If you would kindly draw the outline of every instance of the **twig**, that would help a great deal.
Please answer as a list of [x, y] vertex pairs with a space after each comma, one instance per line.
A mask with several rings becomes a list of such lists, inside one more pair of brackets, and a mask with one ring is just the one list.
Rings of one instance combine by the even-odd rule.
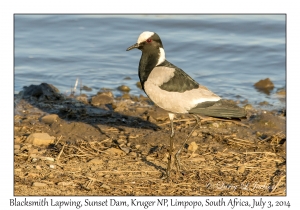
[[64, 143], [61, 150], [59, 153], [56, 158], [56, 162], [57, 160], [58, 162], [61, 155], [63, 152], [65, 145]]
[[286, 175], [283, 176], [279, 179], [277, 183], [271, 192], [272, 193], [273, 193], [280, 183], [281, 181], [285, 176]]

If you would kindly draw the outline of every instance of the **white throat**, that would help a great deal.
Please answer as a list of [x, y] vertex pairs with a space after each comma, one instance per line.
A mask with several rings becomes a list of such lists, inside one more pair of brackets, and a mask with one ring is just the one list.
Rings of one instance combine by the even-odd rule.
[[163, 48], [159, 48], [160, 54], [159, 52], [159, 57], [158, 61], [156, 65], [157, 66], [162, 63], [166, 60], [165, 56], [165, 52]]

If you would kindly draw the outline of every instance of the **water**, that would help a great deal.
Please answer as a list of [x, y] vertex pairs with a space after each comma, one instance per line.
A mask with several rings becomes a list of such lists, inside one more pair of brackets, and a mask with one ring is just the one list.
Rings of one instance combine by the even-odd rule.
[[[14, 59], [15, 67], [15, 93], [19, 92], [23, 86], [45, 82], [55, 85], [62, 92], [68, 94], [78, 78], [82, 81], [82, 84], [92, 88], [92, 92], [83, 92], [90, 96], [96, 93], [102, 88], [111, 88], [115, 95], [122, 95], [116, 88], [121, 85], [127, 85], [132, 89], [130, 93], [136, 95], [145, 94], [135, 85], [138, 80], [138, 65], [141, 54], [140, 50], [124, 51], [135, 42], [142, 31], [154, 31], [162, 38], [167, 60], [181, 68], [201, 84], [206, 86], [221, 97], [242, 101], [246, 99], [252, 104], [257, 104], [262, 101], [267, 101], [275, 108], [285, 107], [285, 102], [279, 99], [275, 93], [278, 89], [286, 86], [286, 29], [286, 22], [285, 15], [15, 15], [15, 55]], [[252, 86], [255, 82], [269, 77], [276, 87], [269, 95], [258, 91]], [[123, 78], [130, 77], [130, 80]]]

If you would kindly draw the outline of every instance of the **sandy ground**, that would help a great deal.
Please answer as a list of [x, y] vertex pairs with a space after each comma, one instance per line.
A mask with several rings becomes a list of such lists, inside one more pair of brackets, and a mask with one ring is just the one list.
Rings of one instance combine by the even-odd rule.
[[[179, 173], [173, 165], [170, 182], [166, 181], [165, 176], [167, 164], [170, 130], [168, 115], [165, 111], [153, 105], [149, 99], [142, 96], [138, 97], [125, 94], [121, 97], [115, 98], [109, 91], [99, 94], [90, 100], [86, 96], [68, 97], [60, 95], [54, 87], [44, 85], [45, 87], [22, 92], [15, 96], [14, 137], [14, 195], [134, 195], [267, 195], [286, 196], [286, 123], [285, 110], [266, 111], [253, 109], [247, 104], [247, 119], [238, 122], [213, 120], [204, 120], [196, 130], [183, 149], [181, 155], [181, 163], [184, 169]], [[175, 122], [175, 152], [179, 147], [195, 123], [194, 117], [186, 115], [177, 115]]]

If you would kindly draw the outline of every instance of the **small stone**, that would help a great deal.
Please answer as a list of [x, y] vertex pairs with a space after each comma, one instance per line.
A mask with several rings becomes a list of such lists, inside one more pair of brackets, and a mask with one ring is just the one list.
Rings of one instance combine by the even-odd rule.
[[193, 153], [197, 150], [198, 146], [196, 143], [197, 142], [191, 142], [188, 147], [188, 151], [191, 151]]
[[54, 142], [55, 137], [50, 137], [48, 133], [35, 133], [31, 134], [27, 137], [26, 142], [30, 143], [34, 145], [46, 145], [53, 144]]
[[76, 100], [79, 100], [77, 101], [82, 102], [86, 104], [88, 103], [88, 99], [87, 95], [83, 94], [81, 94], [81, 95], [76, 97]]
[[198, 134], [195, 130], [192, 134], [193, 138], [194, 137], [198, 136]]
[[103, 164], [103, 160], [99, 158], [95, 158], [91, 160], [87, 163], [89, 164], [93, 164], [98, 165]]
[[132, 157], [137, 157], [137, 153], [135, 152], [130, 152], [128, 155]]
[[34, 182], [32, 186], [35, 187], [47, 187], [48, 185], [44, 183], [36, 182]]
[[258, 105], [263, 106], [268, 105], [270, 104], [266, 101], [263, 101], [258, 103], [260, 104]]
[[91, 171], [95, 171], [99, 169], [99, 167], [97, 166], [93, 166], [89, 169], [91, 169]]
[[69, 182], [60, 182], [56, 184], [59, 186], [69, 186], [75, 184], [71, 181]]
[[139, 144], [135, 145], [135, 148], [138, 149], [142, 146], [141, 145], [137, 145]]
[[127, 154], [130, 152], [130, 149], [126, 147], [121, 147], [119, 148]]
[[60, 117], [56, 114], [49, 114], [51, 115], [47, 115], [41, 118], [41, 122], [43, 122], [43, 123], [51, 125], [52, 123], [57, 122], [57, 121], [59, 118]]
[[140, 82], [137, 82], [136, 85], [139, 89], [142, 89], [142, 86]]
[[258, 81], [258, 82], [254, 84], [255, 88], [267, 94], [269, 94], [272, 89], [273, 91], [274, 86], [273, 82], [268, 78], [266, 78], [266, 79]]
[[107, 174], [102, 177], [106, 178], [109, 178], [110, 176], [111, 175]]
[[92, 88], [88, 87], [84, 85], [82, 88], [82, 90], [89, 92], [92, 91]]
[[124, 99], [130, 99], [130, 95], [128, 93], [124, 93], [121, 98]]
[[112, 155], [124, 156], [125, 154], [125, 152], [119, 149], [115, 148], [110, 148], [104, 151]]
[[246, 166], [242, 165], [238, 167], [238, 173], [244, 173], [245, 169], [245, 167]]
[[129, 87], [125, 85], [122, 85], [118, 87], [118, 90], [125, 92], [129, 92], [130, 90], [130, 88]]
[[213, 127], [219, 128], [219, 124], [215, 122], [213, 124], [212, 122]]
[[131, 80], [131, 77], [128, 76], [123, 79], [125, 80]]
[[254, 107], [250, 104], [246, 104], [244, 107], [245, 110], [252, 110], [253, 108]]
[[49, 166], [51, 169], [55, 169], [57, 167], [54, 165], [49, 165]]
[[113, 97], [109, 96], [105, 94], [99, 94], [97, 95], [93, 97], [92, 96], [91, 104], [95, 106], [103, 105], [108, 104], [112, 104], [113, 102]]
[[156, 123], [156, 121], [152, 116], [148, 116], [148, 121], [152, 123]]
[[42, 169], [41, 166], [37, 165], [34, 167], [38, 170], [41, 170]]
[[107, 189], [105, 190], [110, 190], [110, 187], [108, 185], [104, 184], [103, 185], [102, 183], [101, 188]]

